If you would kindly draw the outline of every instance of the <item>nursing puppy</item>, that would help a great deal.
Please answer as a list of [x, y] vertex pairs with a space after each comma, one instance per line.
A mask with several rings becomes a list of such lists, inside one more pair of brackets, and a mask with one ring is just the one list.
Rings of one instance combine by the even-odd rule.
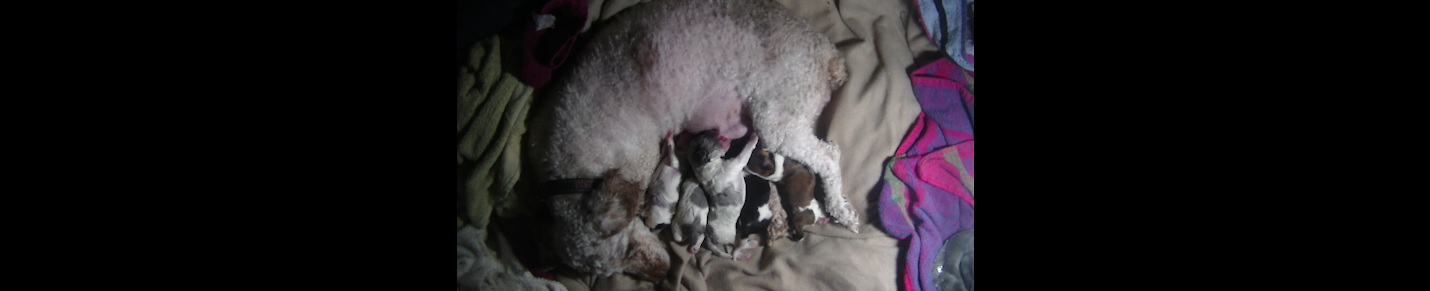
[[707, 224], [710, 211], [710, 201], [704, 187], [694, 173], [698, 169], [705, 169], [708, 164], [718, 168], [719, 162], [726, 151], [725, 145], [718, 134], [713, 131], [709, 131], [693, 135], [690, 139], [683, 139], [680, 149], [680, 155], [690, 167], [691, 174], [686, 176], [679, 186], [680, 196], [675, 215], [673, 219], [672, 235], [674, 242], [687, 244], [687, 251], [696, 254], [704, 243], [706, 234], [709, 228]]
[[797, 162], [788, 160], [782, 156], [761, 150], [752, 155], [747, 166], [746, 171], [752, 175], [775, 183], [775, 191], [786, 197], [783, 207], [789, 217], [789, 224], [787, 228], [790, 238], [797, 241], [802, 240], [805, 226], [827, 223], [828, 219], [824, 214], [814, 196], [815, 180], [814, 175], [803, 165]]
[[[714, 131], [708, 131], [695, 135], [689, 140], [683, 152], [692, 173], [681, 185], [681, 195], [675, 220], [676, 226], [673, 230], [673, 236], [676, 242], [690, 243], [689, 252], [696, 253], [705, 241], [706, 235], [713, 232], [736, 233], [739, 219], [743, 217], [737, 202], [745, 200], [747, 187], [744, 183], [742, 168], [746, 164], [753, 147], [748, 145], [734, 158], [727, 160], [723, 158], [728, 152], [729, 141]], [[711, 244], [703, 244], [719, 255], [730, 258], [731, 249], [723, 249]], [[757, 136], [752, 136], [751, 140], [758, 140]]]
[[662, 151], [664, 158], [654, 174], [650, 186], [647, 190], [647, 196], [649, 200], [647, 204], [647, 210], [644, 216], [645, 225], [655, 231], [659, 231], [670, 223], [676, 203], [681, 195], [680, 187], [682, 180], [679, 160], [674, 145], [675, 137], [671, 131], [666, 137], [662, 146]]
[[697, 182], [691, 179], [682, 181], [680, 188], [680, 200], [673, 218], [672, 237], [675, 242], [689, 245], [687, 251], [691, 253], [697, 253], [704, 241], [709, 210], [707, 197]]
[[[827, 192], [828, 210], [835, 221], [857, 231], [859, 218], [842, 193], [838, 147], [814, 136], [814, 125], [833, 91], [845, 82], [843, 59], [830, 41], [805, 22], [792, 16], [782, 5], [769, 0], [656, 0], [629, 8], [592, 34], [584, 49], [576, 52], [544, 91], [531, 115], [525, 153], [536, 183], [564, 179], [587, 179], [599, 177], [608, 170], [620, 169], [621, 178], [647, 188], [662, 157], [657, 145], [668, 132], [700, 132], [714, 129], [728, 141], [752, 132], [760, 134], [769, 150], [806, 164], [821, 178]], [[551, 240], [570, 241], [558, 255], [566, 264], [584, 273], [605, 274], [634, 271], [651, 274], [668, 266], [623, 260], [633, 254], [668, 261], [668, 254], [645, 252], [646, 246], [660, 244], [641, 221], [625, 225], [614, 219], [597, 223], [563, 222], [570, 227], [548, 233]], [[590, 240], [569, 240], [565, 237], [598, 236], [609, 232], [624, 236], [625, 248], [607, 249], [576, 245]], [[728, 248], [735, 247], [734, 231], [717, 231], [707, 232], [706, 241]], [[598, 189], [582, 195], [598, 196], [597, 200], [613, 200], [619, 194]], [[556, 219], [605, 219], [610, 216], [594, 213], [584, 217], [557, 215]]]
[[740, 214], [737, 236], [743, 238], [743, 242], [732, 253], [734, 260], [745, 260], [751, 258], [759, 250], [761, 240], [766, 245], [771, 245], [778, 240], [787, 236], [788, 231], [786, 214], [781, 205], [781, 198], [773, 183], [755, 176], [746, 176], [747, 194], [747, 201]]
[[[719, 256], [729, 258], [733, 256], [735, 250], [742, 247], [733, 240], [738, 237], [739, 221], [746, 199], [747, 190], [744, 169], [756, 144], [759, 139], [759, 135], [752, 135], [741, 151], [732, 159], [723, 159], [727, 152], [724, 147], [728, 147], [729, 141], [717, 134], [703, 134], [691, 141], [692, 152], [691, 159], [695, 179], [704, 191], [709, 201], [709, 210], [706, 231], [706, 247]], [[721, 237], [733, 239], [729, 243], [714, 240]]]

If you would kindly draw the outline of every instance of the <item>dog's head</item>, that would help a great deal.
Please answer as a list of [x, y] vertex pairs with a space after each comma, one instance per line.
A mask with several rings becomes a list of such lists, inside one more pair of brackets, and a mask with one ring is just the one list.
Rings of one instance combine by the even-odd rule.
[[697, 136], [692, 142], [694, 147], [691, 158], [696, 178], [706, 192], [710, 202], [710, 211], [707, 225], [706, 240], [714, 250], [723, 250], [728, 255], [736, 248], [738, 219], [745, 202], [746, 188], [744, 169], [758, 140], [758, 136], [752, 135], [738, 156], [728, 160], [721, 159], [725, 151], [722, 147], [726, 141], [720, 140], [718, 135], [706, 135]]
[[634, 220], [644, 207], [644, 199], [645, 189], [638, 184], [623, 178], [616, 168], [605, 173], [602, 178], [601, 184], [590, 193], [586, 194], [582, 197], [589, 211], [588, 215], [601, 237], [607, 237], [615, 234], [626, 228], [630, 221]]

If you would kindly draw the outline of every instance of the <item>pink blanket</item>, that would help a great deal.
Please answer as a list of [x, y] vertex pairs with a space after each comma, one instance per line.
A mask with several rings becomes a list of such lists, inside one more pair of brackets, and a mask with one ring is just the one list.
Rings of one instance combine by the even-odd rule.
[[974, 148], [972, 112], [973, 96], [961, 70], [947, 58], [919, 69], [913, 73], [914, 92], [923, 110], [893, 158], [886, 164], [879, 202], [881, 220], [886, 231], [894, 237], [909, 242], [900, 273], [900, 284], [904, 290], [936, 290], [932, 274], [934, 259], [945, 240], [957, 232], [974, 228]]

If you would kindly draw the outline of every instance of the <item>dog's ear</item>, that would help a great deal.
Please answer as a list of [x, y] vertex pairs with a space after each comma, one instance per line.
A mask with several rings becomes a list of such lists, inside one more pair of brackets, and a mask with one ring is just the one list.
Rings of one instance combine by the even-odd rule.
[[845, 69], [844, 59], [839, 51], [831, 49], [829, 62], [826, 68], [828, 70], [829, 80], [829, 90], [833, 91], [842, 87], [846, 81], [847, 77], [847, 73]]
[[644, 189], [639, 185], [621, 177], [618, 170], [610, 170], [602, 178], [601, 184], [589, 194], [585, 196], [587, 208], [591, 211], [590, 216], [594, 223], [597, 231], [604, 237], [613, 235], [624, 229], [641, 211], [644, 206]]

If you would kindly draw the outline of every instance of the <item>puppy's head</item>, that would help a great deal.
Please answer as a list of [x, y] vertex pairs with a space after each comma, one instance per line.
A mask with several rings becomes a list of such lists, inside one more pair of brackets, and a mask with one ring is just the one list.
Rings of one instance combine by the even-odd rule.
[[720, 137], [719, 134], [713, 131], [708, 131], [691, 137], [689, 152], [689, 162], [696, 170], [707, 169], [714, 171], [719, 170], [718, 163], [727, 151], [727, 147]]
[[783, 179], [784, 173], [783, 165], [784, 161], [784, 157], [764, 149], [756, 149], [753, 153], [746, 166], [745, 171], [750, 174], [767, 180], [777, 182]]

